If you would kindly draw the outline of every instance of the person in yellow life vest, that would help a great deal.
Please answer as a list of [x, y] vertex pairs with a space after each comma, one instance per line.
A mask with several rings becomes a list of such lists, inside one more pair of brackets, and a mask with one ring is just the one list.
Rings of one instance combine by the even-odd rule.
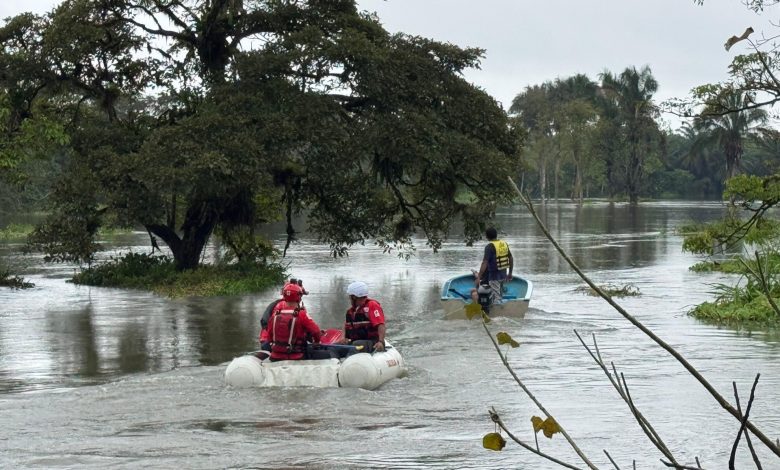
[[504, 283], [512, 279], [513, 265], [513, 257], [510, 249], [507, 243], [497, 238], [497, 230], [493, 227], [488, 227], [485, 233], [489, 243], [485, 246], [483, 258], [479, 271], [476, 275], [475, 284], [475, 289], [472, 289], [471, 294], [473, 301], [477, 304], [480, 293], [489, 294], [490, 304], [495, 304], [501, 302], [503, 295], [503, 287]]

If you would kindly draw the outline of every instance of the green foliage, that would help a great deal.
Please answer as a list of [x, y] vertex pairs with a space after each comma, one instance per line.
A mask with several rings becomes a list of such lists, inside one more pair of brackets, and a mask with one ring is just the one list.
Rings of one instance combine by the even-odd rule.
[[653, 174], [664, 171], [661, 158], [664, 150], [664, 137], [656, 121], [658, 114], [652, 99], [658, 85], [648, 67], [639, 70], [630, 66], [618, 75], [606, 71], [601, 77], [601, 83], [597, 84], [583, 74], [529, 87], [515, 97], [510, 109], [514, 120], [525, 130], [526, 144], [523, 149], [523, 169], [535, 170], [524, 175], [532, 186], [536, 182], [540, 196], [548, 197], [552, 186], [555, 198], [559, 196], [559, 181], [571, 187], [572, 198], [581, 201], [588, 193], [603, 194], [613, 198], [625, 193], [632, 202], [637, 202], [640, 194], [657, 193], [656, 182], [665, 180]]
[[[498, 205], [512, 200], [505, 176], [517, 172], [522, 131], [513, 127], [495, 100], [463, 78], [464, 69], [478, 66], [482, 51], [400, 34], [389, 35], [375, 17], [358, 13], [355, 2], [251, 2], [238, 9], [235, 2], [149, 3], [142, 9], [119, 1], [109, 9], [89, 0], [72, 0], [43, 17], [21, 16], [9, 20], [0, 36], [11, 45], [0, 58], [10, 71], [0, 84], [25, 96], [11, 104], [32, 103], [66, 120], [69, 161], [62, 180], [53, 193], [53, 217], [34, 236], [33, 247], [46, 250], [50, 259], [88, 261], [93, 257], [95, 228], [104, 225], [143, 226], [170, 247], [177, 270], [196, 268], [210, 233], [223, 234], [237, 258], [267, 256], [267, 249], [241, 233], [261, 223], [286, 217], [290, 239], [294, 240], [293, 214], [307, 212], [311, 229], [341, 255], [351, 246], [373, 238], [383, 249], [409, 253], [412, 234], [422, 232], [431, 248], [438, 250], [455, 220], [463, 219], [466, 241], [478, 239]], [[149, 27], [153, 14], [170, 19], [158, 28]], [[264, 41], [241, 42], [243, 38], [259, 36]], [[32, 118], [21, 112], [19, 124]]]
[[719, 272], [731, 274], [740, 274], [744, 273], [744, 267], [739, 258], [729, 259], [730, 260], [720, 261], [710, 260], [697, 263], [689, 268], [691, 271], [698, 272]]
[[169, 297], [237, 295], [261, 291], [284, 280], [285, 276], [283, 267], [275, 264], [268, 265], [249, 262], [203, 266], [197, 270], [177, 271], [174, 262], [168, 257], [134, 253], [129, 253], [120, 258], [113, 258], [107, 262], [83, 270], [73, 277], [72, 283], [106, 287], [119, 287], [149, 290]]
[[[688, 313], [694, 317], [706, 321], [716, 323], [737, 324], [754, 323], [764, 325], [775, 325], [780, 324], [780, 320], [765, 297], [761, 296], [757, 296], [746, 302], [744, 299], [750, 296], [736, 295], [737, 300], [729, 301], [725, 299], [715, 302], [705, 302], [695, 307]], [[720, 294], [726, 294], [725, 289]], [[779, 295], [776, 299], [780, 299]]]
[[780, 296], [780, 252], [771, 247], [766, 247], [764, 254], [759, 255], [760, 264], [755, 258], [749, 260], [739, 256], [723, 262], [713, 262], [699, 263], [690, 269], [700, 272], [715, 271], [740, 275], [739, 281], [734, 284], [717, 283], [712, 285], [712, 292], [715, 296], [715, 301], [702, 303], [689, 311], [694, 317], [709, 321], [736, 323], [745, 322], [780, 323], [780, 316], [772, 307], [766, 296], [766, 289], [776, 303]]
[[34, 284], [26, 281], [20, 276], [11, 274], [10, 269], [4, 265], [3, 261], [0, 258], [0, 287], [8, 287], [12, 289], [25, 289], [34, 287]]
[[34, 229], [33, 225], [27, 224], [10, 224], [0, 230], [0, 240], [18, 240], [26, 238]]
[[[629, 283], [622, 285], [607, 283], [598, 287], [606, 294], [613, 297], [629, 297], [642, 295], [639, 289], [636, 285]], [[587, 286], [579, 286], [574, 290], [592, 296], [599, 296], [599, 294], [593, 289], [586, 285]]]

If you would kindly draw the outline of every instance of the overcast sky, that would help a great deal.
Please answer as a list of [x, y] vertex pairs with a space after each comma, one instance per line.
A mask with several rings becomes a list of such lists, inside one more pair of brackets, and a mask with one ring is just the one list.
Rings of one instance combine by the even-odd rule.
[[[481, 69], [469, 71], [465, 77], [488, 92], [507, 108], [513, 97], [527, 86], [583, 72], [595, 80], [604, 69], [620, 73], [625, 67], [649, 65], [659, 84], [657, 102], [674, 97], [685, 97], [693, 86], [725, 80], [728, 66], [734, 55], [746, 51], [742, 42], [727, 52], [722, 45], [731, 35], [740, 35], [749, 25], [759, 32], [774, 30], [768, 20], [780, 18], [777, 8], [758, 16], [750, 11], [738, 0], [706, 0], [702, 7], [690, 0], [357, 0], [362, 9], [376, 12], [387, 30], [422, 36], [463, 46], [478, 47], [486, 50]], [[0, 0], [0, 19], [25, 11], [44, 12], [60, 2], [56, 0]], [[678, 122], [670, 116], [665, 116], [675, 128]]]

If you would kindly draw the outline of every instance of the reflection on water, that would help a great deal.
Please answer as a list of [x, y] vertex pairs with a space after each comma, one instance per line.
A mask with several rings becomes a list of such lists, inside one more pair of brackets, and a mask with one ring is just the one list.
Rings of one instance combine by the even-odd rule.
[[[437, 296], [445, 279], [478, 266], [483, 248], [463, 246], [457, 233], [435, 254], [421, 247], [416, 257], [406, 262], [372, 247], [355, 247], [347, 258], [332, 258], [327, 247], [305, 232], [288, 256], [291, 275], [303, 279], [310, 293], [304, 302], [322, 328], [340, 326], [347, 303], [344, 291], [351, 280], [364, 280], [386, 310], [389, 336], [410, 365], [409, 377], [387, 383], [379, 391], [295, 389], [232, 390], [222, 384], [225, 363], [235, 356], [256, 349], [261, 312], [279, 289], [242, 297], [167, 299], [138, 291], [77, 286], [64, 282], [74, 267], [42, 265], [37, 258], [11, 254], [17, 260], [34, 262], [25, 276], [37, 285], [30, 291], [0, 290], [0, 400], [5, 424], [0, 439], [8, 451], [0, 455], [2, 467], [305, 468], [383, 467], [402, 468], [546, 468], [543, 462], [510, 444], [502, 454], [481, 449], [481, 436], [494, 430], [485, 410], [494, 405], [519, 435], [533, 443], [528, 418], [539, 413], [517, 389], [477, 323], [442, 320]], [[602, 354], [624, 372], [640, 409], [687, 463], [700, 456], [705, 467], [723, 468], [736, 432], [735, 422], [672, 360], [600, 300], [575, 292], [581, 284], [524, 210], [510, 207], [498, 213], [498, 227], [514, 252], [517, 274], [535, 281], [535, 294], [524, 320], [496, 319], [490, 328], [511, 333], [522, 345], [509, 356], [522, 378], [596, 462], [608, 468], [604, 447], [627, 469], [634, 458], [641, 468], [658, 468], [658, 456], [571, 331], [597, 335]], [[719, 203], [646, 203], [636, 207], [596, 202], [579, 207], [568, 204], [539, 204], [536, 210], [574, 260], [598, 282], [633, 283], [643, 295], [619, 302], [683, 353], [726, 395], [731, 397], [731, 380], [737, 381], [745, 397], [756, 371], [762, 373], [752, 416], [771, 435], [780, 431], [780, 341], [776, 332], [739, 330], [702, 324], [685, 315], [688, 308], [710, 297], [708, 284], [729, 279], [723, 275], [691, 273], [687, 268], [697, 259], [681, 252], [681, 238], [674, 232], [682, 223], [715, 219], [724, 211]], [[148, 251], [146, 232], [112, 239], [114, 250]], [[560, 438], [539, 443], [548, 451], [577, 462]], [[281, 244], [286, 237], [284, 226], [270, 226], [266, 234]], [[749, 455], [741, 450], [737, 462], [750, 463]], [[18, 247], [6, 244], [0, 246], [4, 256]], [[767, 469], [778, 462], [762, 454]], [[370, 449], [355, 445], [371, 441]]]

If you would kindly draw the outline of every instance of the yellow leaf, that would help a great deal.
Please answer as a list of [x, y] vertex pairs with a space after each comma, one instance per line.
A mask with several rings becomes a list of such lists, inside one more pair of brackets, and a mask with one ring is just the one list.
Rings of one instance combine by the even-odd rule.
[[505, 447], [506, 443], [505, 439], [501, 435], [497, 433], [488, 433], [483, 438], [483, 446], [484, 448], [496, 451], [501, 451]]
[[476, 303], [473, 303], [465, 305], [465, 311], [466, 317], [470, 320], [482, 313], [482, 308], [480, 304]]
[[513, 348], [517, 348], [520, 344], [512, 338], [508, 333], [504, 332], [500, 332], [496, 335], [499, 345], [505, 344], [509, 344]]
[[548, 417], [542, 425], [542, 430], [546, 438], [551, 438], [556, 433], [561, 431], [560, 427], [553, 417]]
[[489, 323], [491, 322], [491, 318], [483, 311], [482, 312], [482, 318], [485, 323]]
[[551, 438], [556, 433], [562, 432], [560, 427], [553, 417], [549, 417], [544, 420], [537, 416], [533, 416], [531, 420], [535, 434], [541, 429], [547, 438]]
[[539, 433], [537, 432], [542, 429], [542, 427], [544, 420], [541, 418], [537, 416], [533, 416], [531, 419], [532, 425], [533, 425], [533, 429], [535, 433]]

